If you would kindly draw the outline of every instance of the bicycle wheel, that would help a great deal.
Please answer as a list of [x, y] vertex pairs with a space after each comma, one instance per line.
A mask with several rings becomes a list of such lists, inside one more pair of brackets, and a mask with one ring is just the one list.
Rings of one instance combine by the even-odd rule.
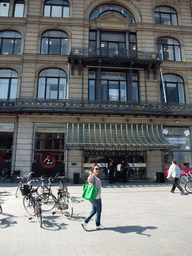
[[33, 216], [34, 214], [34, 204], [33, 200], [34, 200], [33, 198], [27, 195], [25, 196], [24, 196], [23, 200], [23, 204], [25, 209], [28, 214]]
[[41, 201], [41, 210], [44, 211], [48, 211], [52, 210], [55, 206], [55, 202], [54, 197], [53, 195], [48, 193], [43, 193], [45, 194], [41, 194], [39, 197]]
[[37, 193], [39, 196], [43, 194], [48, 194], [49, 192], [49, 188], [47, 186], [43, 186], [41, 185], [37, 187]]
[[0, 204], [0, 214], [2, 214], [2, 206]]
[[35, 200], [35, 214], [37, 217], [37, 219], [39, 223], [40, 227], [42, 227], [42, 214], [40, 205], [38, 201], [37, 200], [39, 199]]
[[189, 193], [191, 193], [192, 191], [192, 182], [190, 181], [188, 181], [185, 185], [185, 190]]
[[68, 196], [64, 196], [60, 198], [58, 202], [58, 208], [61, 212], [63, 216], [67, 219], [70, 219], [72, 217], [73, 213], [73, 207], [71, 201], [71, 200]]

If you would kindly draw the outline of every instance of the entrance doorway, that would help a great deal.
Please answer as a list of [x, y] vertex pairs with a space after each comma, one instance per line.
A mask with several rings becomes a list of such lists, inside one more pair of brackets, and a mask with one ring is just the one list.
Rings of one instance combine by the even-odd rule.
[[114, 181], [118, 182], [122, 181], [122, 168], [120, 168], [119, 164], [123, 164], [123, 168], [126, 168], [126, 180], [127, 182], [131, 180], [146, 180], [146, 151], [111, 151], [84, 151], [84, 162], [83, 175], [83, 179], [86, 179], [88, 175], [87, 173], [87, 169], [91, 169], [91, 168], [94, 164], [98, 164], [100, 167], [100, 179], [104, 180], [109, 181], [109, 168], [112, 162], [113, 162], [115, 167], [114, 172]]

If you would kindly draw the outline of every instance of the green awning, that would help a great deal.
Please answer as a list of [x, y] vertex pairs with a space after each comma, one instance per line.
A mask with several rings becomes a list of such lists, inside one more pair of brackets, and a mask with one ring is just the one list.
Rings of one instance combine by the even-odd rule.
[[99, 123], [66, 123], [66, 129], [65, 146], [66, 148], [99, 149], [125, 149], [129, 150], [142, 149], [168, 149], [177, 147], [178, 146], [169, 143], [165, 138], [163, 132], [163, 126], [159, 125], [137, 124], [131, 124]]

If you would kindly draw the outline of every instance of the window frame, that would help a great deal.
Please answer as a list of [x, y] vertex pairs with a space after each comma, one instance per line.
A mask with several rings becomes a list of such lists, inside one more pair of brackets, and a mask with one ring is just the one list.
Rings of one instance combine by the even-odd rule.
[[[21, 18], [24, 17], [25, 7], [25, 1], [23, 0], [16, 0], [14, 1], [13, 12], [13, 17]], [[19, 4], [23, 6], [23, 12], [22, 16], [15, 16], [16, 8], [17, 4]]]
[[[56, 4], [56, 0], [46, 0], [44, 1], [43, 16], [46, 17], [61, 18], [69, 18], [70, 16], [70, 4], [68, 0], [63, 0], [63, 4], [62, 5], [57, 3]], [[61, 15], [59, 16], [52, 16], [53, 8], [53, 6], [56, 6], [61, 7]], [[50, 7], [49, 13], [50, 11], [49, 16], [47, 15], [45, 15], [46, 10], [45, 10], [47, 5], [48, 6]], [[68, 10], [68, 16], [65, 17], [64, 15], [66, 7]], [[46, 2], [51, 2], [50, 4], [46, 4]]]
[[[7, 30], [9, 31], [0, 31], [0, 35], [2, 34], [2, 37], [0, 36], [0, 55], [17, 55], [21, 54], [21, 34], [19, 32], [15, 31], [11, 31]], [[11, 54], [3, 52], [2, 51], [3, 47], [3, 42], [6, 40], [14, 41], [10, 43], [13, 43], [12, 52]], [[14, 33], [18, 35], [20, 35], [20, 37], [12, 37], [14, 36], [7, 37], [3, 36], [3, 33], [8, 33], [6, 32], [10, 33]], [[18, 40], [20, 44], [19, 44], [18, 48], [19, 46], [19, 51], [15, 53], [16, 45], [16, 40]]]
[[[38, 77], [37, 94], [37, 99], [52, 100], [62, 100], [66, 99], [67, 93], [67, 74], [64, 70], [57, 68], [48, 68], [40, 71]], [[55, 98], [47, 97], [47, 92], [49, 84], [48, 81], [50, 79], [57, 79], [57, 90], [55, 90], [57, 93], [57, 98]], [[43, 97], [39, 97], [40, 85], [40, 81], [41, 77], [43, 80], [44, 77], [44, 95]], [[59, 76], [50, 75], [43, 75], [41, 76], [41, 73], [45, 72], [44, 71], [48, 72], [50, 70], [56, 70], [56, 72], [59, 71], [59, 72]], [[60, 98], [60, 89], [62, 84], [61, 83], [61, 79], [65, 79], [65, 83], [63, 89], [64, 98]], [[61, 71], [66, 76], [62, 76], [62, 74], [60, 74]]]
[[1, 4], [2, 3], [6, 4], [7, 2], [8, 6], [8, 9], [6, 15], [0, 15], [0, 17], [9, 17], [10, 9], [10, 0], [1, 0], [0, 3]]
[[[114, 102], [114, 100], [110, 100], [110, 82], [116, 82], [117, 85], [118, 83], [118, 89], [117, 87], [118, 93], [118, 100], [115, 100], [115, 102], [129, 102], [127, 101], [135, 102], [139, 102], [139, 75], [136, 71], [130, 74], [127, 73], [130, 71], [119, 72], [119, 70], [115, 71], [111, 71], [103, 69], [100, 74], [100, 78], [97, 70], [91, 69], [89, 69], [88, 80], [88, 100], [91, 102], [95, 101]], [[125, 75], [125, 79], [108, 79], [110, 78], [102, 79], [103, 72], [104, 73], [110, 74], [117, 73], [120, 77], [120, 73]], [[133, 82], [137, 84], [137, 92], [136, 99], [133, 99]], [[103, 88], [102, 87], [102, 82], [106, 80], [106, 86], [107, 94], [103, 96], [102, 93]], [[130, 91], [130, 75], [132, 76], [131, 89], [131, 93], [132, 95], [129, 95]], [[125, 85], [125, 94], [123, 93], [124, 89], [121, 88], [121, 87], [124, 81]], [[91, 72], [94, 72], [94, 76], [91, 77], [89, 76]], [[94, 98], [90, 98], [92, 94], [93, 96], [94, 94]], [[137, 79], [133, 79], [136, 75]], [[94, 82], [91, 86], [90, 82]], [[123, 100], [123, 97], [125, 97], [125, 100]], [[89, 88], [92, 86], [92, 89]]]
[[[177, 12], [174, 8], [167, 6], [157, 6], [156, 8], [155, 6], [154, 13], [155, 23], [158, 24], [163, 25], [178, 26], [178, 17]], [[172, 24], [164, 24], [162, 20], [162, 14], [166, 14], [170, 16], [169, 22]], [[170, 9], [166, 11], [162, 11], [158, 10], [160, 11], [156, 10], [159, 8], [165, 8]], [[159, 14], [159, 17], [158, 17], [160, 21], [159, 23], [157, 22], [156, 21], [156, 14]], [[176, 16], [176, 24], [173, 24], [173, 15]], [[175, 11], [173, 12], [170, 11]]]
[[[169, 37], [162, 37], [157, 39], [157, 51], [159, 55], [161, 60], [166, 61], [176, 61], [181, 62], [182, 60], [181, 47], [179, 41], [177, 39]], [[164, 43], [158, 42], [161, 40], [171, 40], [175, 41], [175, 45], [174, 43]], [[170, 53], [168, 57], [167, 58], [165, 54], [170, 51], [170, 47], [172, 49], [173, 57], [173, 59], [170, 59], [170, 55], [171, 57]], [[177, 49], [178, 47], [179, 53], [179, 58], [177, 58], [177, 53], [176, 55]], [[168, 49], [166, 51], [166, 53], [164, 49]], [[160, 52], [161, 51], [163, 52]]]
[[[41, 39], [41, 51], [40, 49], [41, 54], [60, 55], [67, 55], [69, 50], [69, 41], [68, 34], [66, 32], [59, 30], [49, 30], [47, 31], [46, 31], [42, 34]], [[59, 44], [59, 53], [50, 53], [51, 49], [50, 51], [51, 40], [53, 40], [56, 39], [60, 41]], [[46, 33], [50, 33], [53, 32], [58, 32], [64, 35], [62, 36], [64, 37], [60, 36], [62, 37], [57, 36], [59, 37], [49, 36], [45, 36]], [[47, 53], [42, 52], [43, 50], [44, 44], [43, 44], [44, 42], [42, 41], [46, 41], [47, 38], [47, 43], [44, 43], [48, 45], [47, 49]], [[63, 44], [63, 47], [62, 44], [63, 39], [65, 41], [67, 38], [67, 47], [66, 49]], [[63, 54], [62, 53], [63, 51]]]
[[[15, 100], [17, 96], [17, 92], [18, 80], [18, 74], [15, 70], [11, 69], [0, 69], [0, 81], [1, 81], [5, 80], [3, 81], [7, 80], [9, 82], [6, 84], [7, 88], [7, 97], [5, 98], [0, 98], [0, 100]], [[16, 90], [15, 97], [11, 98], [10, 99], [11, 94], [11, 90], [12, 90], [14, 85], [13, 80], [16, 80]], [[6, 76], [1, 76], [1, 70], [4, 73], [5, 70], [11, 72], [10, 75]], [[0, 86], [1, 86], [1, 82], [0, 82]]]
[[[166, 73], [168, 74], [163, 74], [163, 82], [162, 84], [162, 78], [160, 81], [160, 88], [161, 102], [164, 103], [165, 103], [165, 99], [163, 93], [163, 85], [164, 82], [166, 97], [168, 105], [169, 104], [186, 104], [185, 86], [184, 81], [182, 77], [176, 74]], [[172, 85], [170, 84], [174, 85], [175, 84], [176, 89], [177, 103], [176, 101], [172, 101], [168, 100], [170, 97], [168, 90], [168, 85]], [[166, 76], [171, 76], [175, 77], [175, 80], [178, 80], [176, 81], [166, 81]], [[182, 87], [183, 95], [180, 96], [179, 90], [179, 86], [181, 86], [182, 84]], [[183, 103], [182, 101], [182, 97], [184, 101]], [[178, 81], [179, 79], [182, 81]]]

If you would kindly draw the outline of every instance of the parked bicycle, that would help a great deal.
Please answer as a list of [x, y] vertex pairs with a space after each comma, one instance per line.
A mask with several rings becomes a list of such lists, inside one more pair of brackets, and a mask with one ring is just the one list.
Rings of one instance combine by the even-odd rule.
[[28, 184], [22, 184], [21, 188], [21, 192], [24, 197], [23, 198], [23, 205], [26, 211], [29, 215], [31, 215], [30, 219], [36, 216], [38, 221], [40, 225], [41, 228], [42, 226], [42, 216], [41, 203], [41, 199], [37, 194], [37, 189], [33, 189], [31, 183], [35, 181], [36, 180], [31, 180], [26, 183]]
[[16, 197], [18, 197], [21, 192], [21, 189], [23, 186], [25, 184], [29, 181], [33, 172], [30, 172], [29, 174], [25, 176], [17, 177], [18, 181], [19, 179], [20, 181], [17, 187], [15, 194]]
[[49, 211], [53, 209], [54, 207], [60, 210], [62, 214], [65, 218], [69, 219], [72, 217], [73, 211], [73, 207], [68, 191], [67, 185], [63, 185], [62, 180], [65, 178], [61, 176], [57, 176], [57, 178], [59, 181], [59, 189], [58, 187], [57, 198], [53, 193], [51, 188], [51, 184], [52, 178], [47, 179], [49, 180], [48, 186], [44, 187], [45, 186], [41, 187], [41, 193], [40, 193], [40, 188], [39, 191], [37, 188], [37, 190], [40, 195], [41, 201], [41, 207], [42, 211]]
[[179, 182], [182, 187], [184, 187], [187, 192], [190, 193], [192, 192], [192, 173], [190, 171], [187, 173], [182, 173], [183, 175], [181, 177]]

